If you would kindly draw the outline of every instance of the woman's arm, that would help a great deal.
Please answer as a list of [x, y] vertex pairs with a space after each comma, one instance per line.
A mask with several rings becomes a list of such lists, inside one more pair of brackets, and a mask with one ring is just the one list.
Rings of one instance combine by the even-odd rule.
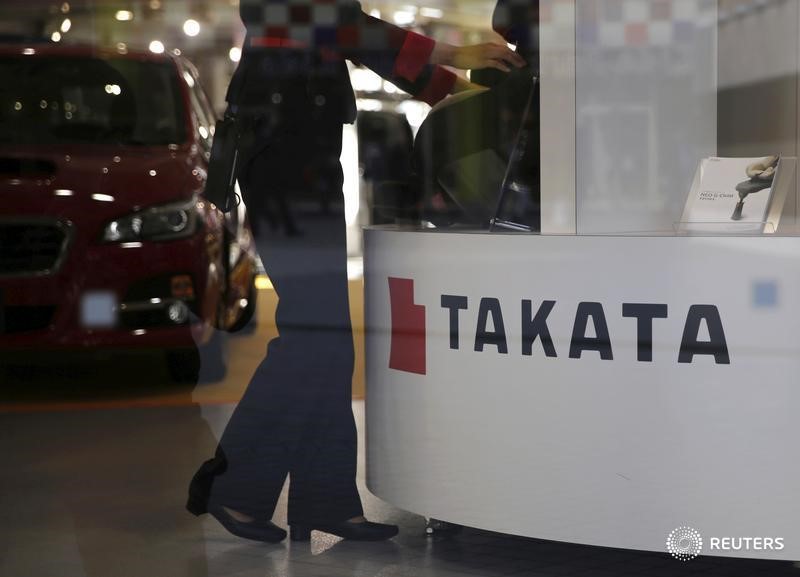
[[461, 86], [455, 74], [440, 65], [446, 65], [458, 68], [479, 68], [492, 67], [507, 71], [510, 66], [524, 66], [523, 60], [505, 45], [489, 43], [472, 46], [458, 47], [443, 43], [437, 43], [432, 39], [365, 14], [357, 1], [333, 3], [322, 0], [286, 0], [282, 2], [263, 0], [240, 0], [240, 13], [247, 28], [252, 47], [313, 49], [330, 58], [345, 58], [364, 65], [418, 99], [434, 104]]
[[442, 64], [465, 70], [474, 69], [494, 68], [506, 72], [510, 72], [512, 67], [521, 67], [525, 65], [524, 59], [505, 45], [498, 43], [488, 43], [466, 46], [455, 46], [443, 43], [437, 43], [432, 52], [430, 60], [432, 64]]

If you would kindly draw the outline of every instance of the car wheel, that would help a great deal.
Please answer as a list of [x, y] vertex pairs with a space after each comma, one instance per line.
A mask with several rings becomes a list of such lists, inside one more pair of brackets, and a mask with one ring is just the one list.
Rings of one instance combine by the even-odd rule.
[[210, 382], [222, 380], [227, 372], [228, 353], [226, 336], [220, 331], [215, 330], [210, 340], [200, 348], [180, 349], [167, 351], [166, 358], [168, 370], [173, 381], [179, 383], [187, 383]]
[[256, 314], [257, 306], [258, 290], [255, 283], [255, 275], [251, 282], [247, 299], [248, 301], [247, 305], [241, 312], [240, 316], [237, 320], [228, 330], [230, 332], [242, 332], [251, 333], [255, 331], [257, 323], [257, 318]]

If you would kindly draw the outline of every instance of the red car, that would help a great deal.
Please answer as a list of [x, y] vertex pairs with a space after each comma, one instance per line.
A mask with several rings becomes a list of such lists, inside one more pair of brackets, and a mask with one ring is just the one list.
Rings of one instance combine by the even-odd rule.
[[214, 329], [237, 330], [251, 319], [255, 305], [256, 252], [243, 207], [226, 216], [202, 197], [215, 116], [192, 65], [182, 58], [145, 52], [103, 50], [87, 46], [34, 45], [0, 47], [0, 345], [0, 349], [41, 349], [156, 348], [165, 350], [171, 374], [177, 381], [195, 378], [198, 369], [195, 342], [204, 349], [202, 359], [212, 378], [221, 378], [225, 370], [224, 348]]

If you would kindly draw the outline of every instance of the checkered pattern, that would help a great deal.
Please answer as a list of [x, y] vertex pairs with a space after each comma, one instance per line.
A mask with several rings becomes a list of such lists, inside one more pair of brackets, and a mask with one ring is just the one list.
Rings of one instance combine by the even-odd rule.
[[[364, 65], [409, 93], [432, 104], [443, 98], [450, 92], [456, 77], [450, 71], [428, 64], [435, 42], [431, 39], [364, 14], [358, 0], [240, 0], [240, 14], [248, 33], [248, 49], [258, 49], [282, 47], [295, 48], [318, 55], [321, 61], [334, 65], [344, 58]], [[331, 66], [330, 72], [337, 75], [342, 71], [339, 66]], [[319, 73], [322, 65], [315, 63], [315, 73]], [[247, 49], [242, 59], [249, 59]]]
[[251, 36], [268, 39], [275, 45], [295, 47], [331, 48], [342, 49], [368, 46], [375, 51], [388, 48], [393, 44], [385, 31], [372, 29], [365, 30], [360, 26], [362, 13], [360, 3], [354, 0], [240, 0], [240, 12]]
[[[563, 39], [572, 37], [573, 18], [575, 22], [578, 44], [585, 46], [615, 47], [632, 46], [665, 46], [690, 41], [697, 33], [698, 28], [714, 25], [717, 17], [716, 0], [499, 0], [493, 19], [493, 27], [512, 43], [525, 45], [539, 33], [541, 42], [555, 47]], [[534, 25], [538, 21], [540, 25], [538, 32]]]
[[578, 43], [584, 45], [596, 45], [608, 47], [625, 46], [664, 46], [691, 41], [697, 33], [696, 29], [716, 23], [716, 2], [712, 0], [607, 0], [601, 3], [591, 2], [577, 4], [577, 35]]

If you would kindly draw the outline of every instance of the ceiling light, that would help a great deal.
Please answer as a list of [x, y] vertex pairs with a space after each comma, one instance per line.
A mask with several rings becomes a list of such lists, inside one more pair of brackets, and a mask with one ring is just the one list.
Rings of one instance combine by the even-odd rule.
[[357, 109], [365, 111], [381, 111], [383, 108], [383, 104], [380, 100], [376, 99], [357, 99]]
[[438, 19], [443, 17], [443, 10], [437, 8], [425, 7], [420, 8], [420, 14], [425, 17]]
[[415, 17], [414, 13], [410, 11], [406, 10], [398, 10], [393, 13], [393, 22], [399, 26], [410, 25], [414, 23]]
[[71, 21], [69, 18], [65, 18], [62, 22], [60, 29], [62, 33], [66, 33], [71, 29], [71, 25], [72, 25]]
[[183, 25], [183, 30], [186, 35], [192, 37], [197, 36], [200, 32], [200, 23], [193, 19], [187, 19]]
[[153, 40], [149, 45], [149, 50], [156, 54], [160, 54], [164, 53], [165, 49], [164, 45], [161, 41], [157, 40]]
[[58, 42], [60, 41], [62, 37], [60, 32], [58, 31], [54, 31], [51, 36], [51, 40], [54, 42]]
[[116, 20], [119, 21], [124, 22], [133, 20], [134, 15], [132, 11], [126, 10], [118, 10], [115, 15]]

